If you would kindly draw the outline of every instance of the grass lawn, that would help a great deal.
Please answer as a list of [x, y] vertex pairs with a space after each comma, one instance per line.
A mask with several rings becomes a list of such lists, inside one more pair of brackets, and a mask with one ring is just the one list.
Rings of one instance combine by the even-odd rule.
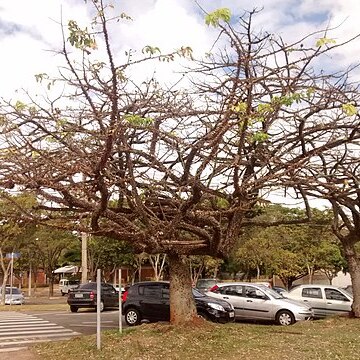
[[176, 328], [167, 324], [144, 324], [137, 327], [126, 329], [121, 335], [116, 331], [103, 332], [101, 336], [102, 348], [99, 352], [96, 348], [96, 336], [86, 336], [75, 338], [69, 341], [37, 344], [32, 350], [39, 360], [67, 360], [71, 359], [82, 360], [100, 359], [113, 360], [155, 360], [159, 359], [204, 360], [216, 359], [220, 360], [251, 359], [259, 360], [266, 359], [312, 360], [317, 359], [332, 360], [360, 359], [360, 319], [338, 318], [329, 318], [324, 320], [298, 323], [289, 327], [240, 323], [222, 325], [210, 323], [205, 323], [201, 326]]

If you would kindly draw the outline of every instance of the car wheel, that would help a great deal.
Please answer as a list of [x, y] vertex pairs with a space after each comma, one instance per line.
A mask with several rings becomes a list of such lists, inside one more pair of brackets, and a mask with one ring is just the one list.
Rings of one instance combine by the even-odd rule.
[[295, 318], [293, 314], [290, 311], [286, 310], [281, 310], [277, 313], [276, 318], [276, 323], [279, 325], [286, 326], [291, 325], [295, 323]]
[[[104, 303], [101, 299], [100, 304], [100, 312], [103, 312], [105, 308]], [[95, 310], [97, 310], [97, 307], [95, 307]]]
[[130, 308], [125, 311], [125, 320], [128, 326], [134, 326], [140, 324], [141, 320], [141, 316], [138, 310], [131, 308]]
[[72, 313], [76, 313], [78, 311], [78, 307], [74, 306], [70, 306], [70, 310]]

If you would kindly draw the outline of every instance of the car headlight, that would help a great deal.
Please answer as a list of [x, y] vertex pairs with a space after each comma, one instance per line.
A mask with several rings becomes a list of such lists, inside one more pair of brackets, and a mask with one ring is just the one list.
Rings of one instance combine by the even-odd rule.
[[221, 311], [225, 311], [224, 307], [218, 304], [214, 303], [210, 303], [212, 302], [208, 303], [208, 306], [216, 310]]

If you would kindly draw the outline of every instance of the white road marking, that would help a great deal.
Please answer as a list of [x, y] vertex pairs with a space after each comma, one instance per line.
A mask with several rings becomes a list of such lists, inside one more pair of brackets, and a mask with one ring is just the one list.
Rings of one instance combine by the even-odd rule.
[[35, 316], [22, 313], [10, 312], [0, 312], [0, 352], [16, 351], [24, 349], [30, 344], [48, 341], [63, 340], [67, 340], [74, 336], [80, 335], [82, 334], [70, 329], [67, 329], [62, 326]]

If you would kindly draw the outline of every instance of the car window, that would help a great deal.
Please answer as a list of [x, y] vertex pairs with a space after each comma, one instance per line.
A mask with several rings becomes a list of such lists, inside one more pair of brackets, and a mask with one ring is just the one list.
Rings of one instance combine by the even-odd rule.
[[317, 298], [321, 299], [322, 297], [321, 290], [320, 288], [312, 287], [310, 288], [303, 288], [302, 291], [302, 295], [303, 297], [312, 298]]
[[67, 283], [70, 285], [78, 285], [80, 282], [77, 280], [71, 280]]
[[146, 285], [142, 286], [139, 286], [139, 294], [148, 297], [152, 297], [161, 298], [162, 296], [162, 291], [163, 287], [158, 285]]
[[264, 292], [259, 289], [255, 288], [251, 286], [245, 286], [244, 288], [245, 296], [249, 298], [255, 298], [262, 299], [267, 298], [267, 297]]
[[242, 291], [242, 286], [236, 285], [230, 285], [232, 286], [227, 286], [219, 287], [218, 292], [224, 295], [241, 296], [243, 296]]
[[102, 290], [109, 291], [113, 291], [115, 290], [112, 285], [106, 284], [102, 284]]
[[346, 301], [350, 301], [346, 296], [339, 291], [335, 289], [325, 288], [325, 293], [326, 299], [333, 300]]
[[[17, 288], [12, 288], [12, 294], [21, 294], [21, 290]], [[10, 294], [10, 288], [6, 288], [5, 290], [5, 294]]]

